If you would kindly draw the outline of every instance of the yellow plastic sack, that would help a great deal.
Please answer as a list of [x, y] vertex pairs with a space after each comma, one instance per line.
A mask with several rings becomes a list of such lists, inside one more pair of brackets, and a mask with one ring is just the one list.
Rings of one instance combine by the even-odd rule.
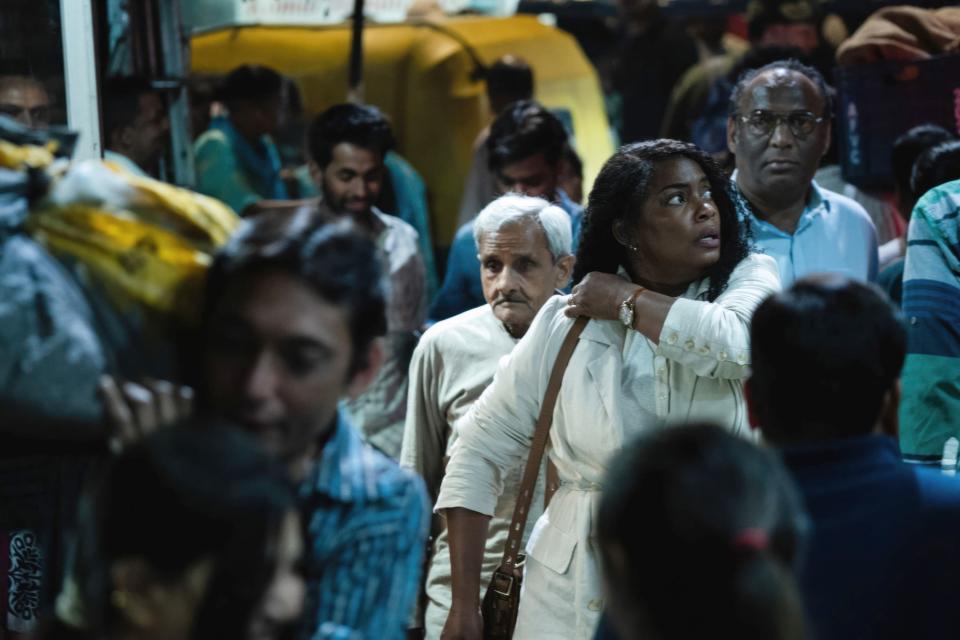
[[68, 256], [80, 262], [122, 309], [127, 304], [142, 304], [147, 310], [191, 324], [197, 322], [200, 306], [200, 287], [215, 250], [224, 244], [239, 222], [238, 217], [225, 205], [214, 199], [154, 180], [135, 176], [114, 166], [103, 163], [128, 186], [126, 206], [80, 201], [45, 206], [31, 213], [28, 224], [33, 235], [55, 253]]
[[6, 140], [0, 139], [0, 167], [13, 170], [19, 170], [23, 168], [44, 168], [52, 164], [58, 145], [56, 141], [51, 140], [43, 147], [32, 145], [17, 145]]

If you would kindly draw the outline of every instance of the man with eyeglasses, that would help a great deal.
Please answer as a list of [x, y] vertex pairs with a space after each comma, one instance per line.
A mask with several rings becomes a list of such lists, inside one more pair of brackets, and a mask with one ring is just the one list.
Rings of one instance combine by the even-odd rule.
[[728, 148], [736, 157], [736, 170], [732, 178], [734, 198], [742, 218], [751, 226], [757, 246], [777, 260], [784, 287], [807, 274], [821, 272], [839, 273], [860, 281], [875, 281], [878, 268], [878, 248], [876, 228], [866, 211], [852, 199], [819, 187], [812, 178], [830, 144], [832, 99], [819, 71], [793, 60], [772, 63], [742, 75], [732, 94], [727, 129]]

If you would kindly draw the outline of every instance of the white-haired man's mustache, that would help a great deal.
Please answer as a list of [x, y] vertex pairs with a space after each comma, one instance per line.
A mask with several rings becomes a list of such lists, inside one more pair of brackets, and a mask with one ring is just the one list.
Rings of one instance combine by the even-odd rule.
[[505, 295], [503, 296], [498, 296], [494, 301], [494, 305], [498, 305], [504, 303], [514, 303], [527, 304], [528, 300], [524, 297], [512, 295]]

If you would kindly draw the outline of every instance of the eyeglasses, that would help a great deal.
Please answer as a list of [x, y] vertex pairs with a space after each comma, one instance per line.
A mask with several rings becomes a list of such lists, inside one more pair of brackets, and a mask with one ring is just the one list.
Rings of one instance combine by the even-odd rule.
[[756, 110], [746, 115], [738, 114], [737, 119], [747, 126], [747, 130], [753, 135], [760, 137], [770, 136], [781, 123], [786, 123], [793, 135], [799, 139], [805, 138], [814, 132], [817, 126], [825, 120], [825, 116], [816, 116], [809, 112], [802, 111], [786, 113], [780, 113], [764, 110]]

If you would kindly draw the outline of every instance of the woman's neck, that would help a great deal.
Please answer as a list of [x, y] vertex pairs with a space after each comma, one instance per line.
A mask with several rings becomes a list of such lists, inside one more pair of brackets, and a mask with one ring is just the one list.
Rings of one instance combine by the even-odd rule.
[[640, 273], [633, 265], [626, 267], [627, 272], [630, 277], [631, 281], [651, 291], [672, 297], [678, 297], [685, 293], [693, 281], [678, 283], [664, 282], [654, 278], [649, 278]]

